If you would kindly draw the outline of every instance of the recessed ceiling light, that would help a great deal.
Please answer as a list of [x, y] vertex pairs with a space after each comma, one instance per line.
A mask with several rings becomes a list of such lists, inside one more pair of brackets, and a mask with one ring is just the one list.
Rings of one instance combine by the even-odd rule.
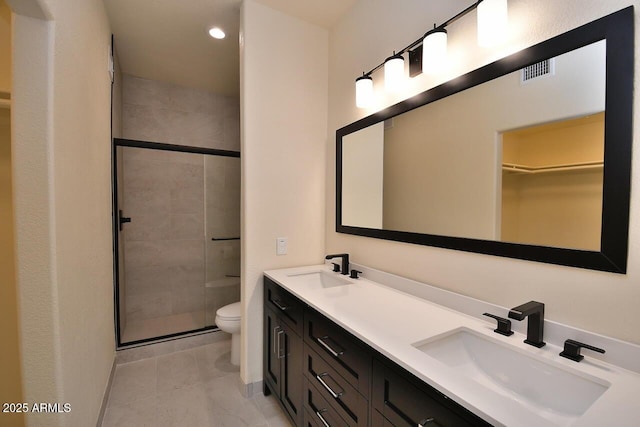
[[209, 33], [211, 37], [218, 39], [222, 39], [225, 38], [225, 34], [223, 30], [217, 27], [212, 27], [214, 28], [209, 29]]

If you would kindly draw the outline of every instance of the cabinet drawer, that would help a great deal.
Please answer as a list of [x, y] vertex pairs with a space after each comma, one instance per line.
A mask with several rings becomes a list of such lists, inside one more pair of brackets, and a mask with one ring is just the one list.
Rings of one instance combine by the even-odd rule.
[[350, 384], [326, 361], [321, 357], [307, 345], [305, 345], [304, 354], [305, 374], [309, 382], [314, 385], [327, 402], [333, 406], [342, 418], [350, 420], [356, 425], [362, 427], [367, 426], [368, 401]]
[[264, 275], [264, 300], [265, 306], [271, 308], [274, 312], [279, 314], [281, 319], [289, 325], [294, 331], [300, 335], [303, 333], [303, 317], [304, 305], [300, 300]]
[[398, 367], [392, 368], [375, 359], [373, 365], [373, 388], [371, 401], [374, 408], [380, 412], [386, 420], [384, 425], [392, 424], [397, 427], [405, 426], [432, 425], [446, 427], [481, 426], [490, 426], [490, 425], [409, 373]]
[[305, 410], [304, 413], [304, 425], [318, 426], [323, 427], [354, 427], [357, 425], [351, 421], [343, 419], [338, 413], [321, 395], [314, 385], [312, 385], [305, 377], [304, 384], [304, 392], [305, 396], [304, 405]]
[[350, 384], [355, 388], [367, 399], [369, 395], [370, 376], [372, 356], [367, 348], [356, 338], [323, 316], [311, 309], [305, 311], [304, 341], [319, 355], [329, 361], [332, 367]]

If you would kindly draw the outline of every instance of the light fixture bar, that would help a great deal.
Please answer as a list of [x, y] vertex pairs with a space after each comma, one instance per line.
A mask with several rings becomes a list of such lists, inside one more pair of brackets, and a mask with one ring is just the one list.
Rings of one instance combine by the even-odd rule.
[[[443, 29], [447, 26], [458, 20], [477, 8], [478, 6], [483, 0], [479, 0], [476, 2], [469, 6], [465, 9], [446, 21], [442, 24], [438, 26], [435, 26], [435, 29]], [[402, 55], [407, 52], [423, 43], [424, 33], [416, 40], [404, 48], [396, 52], [397, 55]], [[381, 63], [364, 74], [365, 76], [369, 76], [384, 66], [384, 62]]]

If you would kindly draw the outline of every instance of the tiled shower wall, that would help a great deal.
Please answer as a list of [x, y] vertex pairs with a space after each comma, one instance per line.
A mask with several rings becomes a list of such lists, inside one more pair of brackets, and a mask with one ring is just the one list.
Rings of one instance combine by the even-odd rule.
[[[132, 216], [132, 222], [125, 225], [125, 291], [127, 321], [156, 320], [159, 325], [166, 316], [189, 315], [202, 327], [212, 324], [218, 307], [240, 299], [239, 278], [225, 277], [239, 274], [240, 240], [213, 242], [211, 237], [238, 237], [240, 230], [240, 161], [234, 158], [124, 147], [124, 198], [125, 216]], [[239, 122], [239, 98], [123, 75], [123, 138], [180, 145], [239, 151], [240, 145]]]
[[240, 116], [239, 97], [225, 96], [201, 90], [182, 87], [167, 83], [133, 77], [125, 74], [123, 78], [123, 138], [129, 139], [226, 150], [240, 151]]

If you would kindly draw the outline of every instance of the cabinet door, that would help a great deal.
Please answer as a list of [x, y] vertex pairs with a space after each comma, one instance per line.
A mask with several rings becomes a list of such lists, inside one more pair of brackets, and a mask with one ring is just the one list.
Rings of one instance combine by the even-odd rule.
[[264, 312], [264, 353], [263, 357], [264, 379], [267, 385], [276, 397], [280, 398], [281, 368], [281, 348], [278, 344], [282, 342], [284, 333], [277, 317], [273, 312], [265, 307]]
[[280, 397], [290, 415], [295, 421], [296, 426], [302, 425], [303, 409], [303, 377], [304, 373], [303, 360], [303, 339], [298, 335], [285, 323], [280, 323], [283, 332], [280, 344], [281, 348], [281, 359], [282, 363], [280, 367], [281, 371], [280, 380], [281, 380]]

